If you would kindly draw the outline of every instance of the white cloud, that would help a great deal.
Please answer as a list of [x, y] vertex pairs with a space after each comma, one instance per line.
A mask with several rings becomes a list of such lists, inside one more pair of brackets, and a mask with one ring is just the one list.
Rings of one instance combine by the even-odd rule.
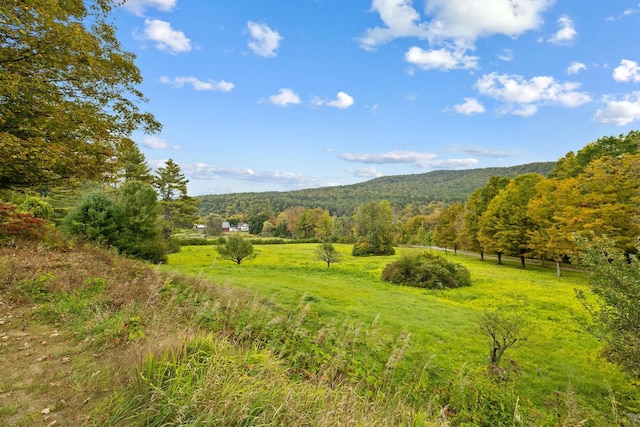
[[312, 104], [315, 106], [322, 106], [324, 105], [341, 109], [345, 109], [353, 105], [354, 105], [355, 101], [353, 97], [346, 93], [342, 91], [338, 92], [335, 100], [323, 100], [317, 97], [312, 100]]
[[173, 54], [188, 52], [191, 50], [190, 38], [189, 40], [183, 32], [172, 29], [170, 23], [165, 21], [154, 19], [145, 19], [144, 38], [151, 41], [155, 42], [156, 48], [162, 51], [167, 51]]
[[124, 3], [123, 7], [130, 12], [138, 16], [142, 16], [146, 8], [154, 8], [164, 12], [170, 11], [176, 6], [177, 0], [128, 0]]
[[553, 4], [553, 0], [427, 0], [425, 11], [432, 19], [423, 22], [419, 13], [413, 8], [411, 0], [373, 0], [372, 11], [378, 12], [384, 26], [367, 29], [359, 39], [361, 47], [368, 50], [373, 50], [379, 45], [401, 37], [413, 37], [429, 40], [431, 44], [452, 41], [459, 46], [473, 44], [477, 38], [498, 34], [502, 34], [515, 37], [528, 31], [536, 29], [542, 24], [542, 13]]
[[273, 104], [278, 105], [285, 106], [291, 104], [300, 104], [301, 101], [298, 95], [294, 93], [291, 89], [287, 88], [281, 88], [278, 95], [269, 96], [268, 101]]
[[344, 153], [340, 154], [341, 158], [348, 161], [369, 164], [398, 164], [402, 163], [409, 164], [424, 165], [436, 158], [438, 154], [432, 153], [405, 151], [390, 151], [392, 152], [376, 153], [362, 153], [358, 154], [354, 153]]
[[461, 104], [454, 105], [453, 110], [458, 113], [468, 115], [480, 113], [485, 113], [485, 108], [476, 98], [468, 97], [464, 98], [464, 102]]
[[504, 107], [500, 110], [501, 114], [509, 114], [522, 117], [529, 117], [535, 115], [538, 111], [538, 105], [528, 104], [526, 105], [516, 106]]
[[196, 163], [181, 165], [181, 169], [189, 178], [200, 180], [214, 180], [222, 178], [229, 178], [257, 182], [269, 183], [292, 184], [294, 185], [303, 184], [307, 185], [312, 184], [317, 184], [317, 180], [313, 178], [300, 174], [288, 172], [276, 171], [266, 171], [258, 172], [248, 168], [228, 168], [209, 165], [204, 163], [196, 162]]
[[181, 88], [188, 84], [192, 85], [193, 89], [197, 91], [221, 91], [226, 92], [230, 91], [234, 88], [234, 84], [229, 82], [212, 80], [202, 81], [195, 77], [191, 76], [179, 76], [172, 79], [168, 77], [164, 76], [160, 78], [161, 83], [170, 84], [177, 88]]
[[178, 146], [173, 146], [169, 144], [164, 140], [153, 136], [144, 136], [140, 144], [148, 148], [156, 150], [165, 149], [172, 149], [177, 150], [181, 148]]
[[423, 167], [428, 168], [456, 169], [470, 167], [478, 164], [480, 162], [474, 158], [462, 158], [460, 159], [448, 159], [436, 160], [431, 162]]
[[513, 51], [510, 49], [503, 49], [503, 50], [499, 55], [498, 53], [498, 58], [503, 61], [508, 62], [512, 61], [514, 56]]
[[363, 36], [359, 38], [360, 46], [367, 50], [375, 50], [376, 46], [378, 45], [400, 37], [412, 37], [425, 38], [429, 35], [425, 24], [419, 24], [420, 16], [412, 6], [412, 0], [373, 0], [371, 10], [379, 13], [380, 17], [385, 26], [371, 28], [366, 30]]
[[497, 99], [505, 104], [502, 109], [502, 113], [527, 117], [536, 113], [539, 106], [547, 104], [555, 104], [570, 108], [582, 105], [591, 101], [591, 97], [585, 93], [577, 91], [581, 84], [573, 82], [559, 83], [553, 77], [545, 76], [538, 76], [527, 80], [518, 75], [500, 75], [496, 73], [490, 73], [479, 78], [475, 86], [481, 94]]
[[618, 67], [614, 68], [613, 77], [617, 82], [627, 82], [631, 81], [636, 82], [640, 82], [640, 67], [638, 63], [634, 61], [623, 59]]
[[586, 65], [580, 62], [574, 61], [573, 60], [568, 68], [567, 67], [566, 73], [570, 75], [574, 74], [578, 74], [581, 70], [586, 70]]
[[265, 57], [276, 57], [276, 52], [283, 38], [277, 31], [273, 30], [265, 24], [259, 24], [248, 20], [247, 25], [251, 39], [248, 42], [248, 47], [257, 55]]
[[569, 43], [574, 40], [577, 34], [572, 21], [568, 16], [564, 15], [558, 19], [557, 23], [559, 24], [560, 28], [553, 36], [548, 39], [548, 42], [556, 45], [561, 44], [565, 44]]
[[375, 167], [366, 167], [364, 168], [352, 168], [346, 169], [346, 172], [356, 177], [361, 178], [376, 178], [385, 175]]
[[491, 150], [463, 145], [455, 145], [451, 147], [451, 151], [460, 152], [482, 157], [499, 158], [503, 158], [509, 156], [509, 153], [501, 150]]
[[454, 69], [473, 69], [477, 68], [478, 57], [465, 55], [463, 50], [450, 51], [445, 49], [425, 50], [414, 46], [409, 49], [405, 55], [405, 60], [410, 63], [424, 70], [435, 69], [447, 70]]
[[369, 164], [412, 164], [425, 169], [438, 167], [443, 168], [456, 168], [467, 167], [478, 163], [478, 160], [470, 158], [464, 159], [438, 159], [438, 155], [434, 153], [403, 151], [393, 151], [381, 153], [344, 153], [340, 154], [341, 158], [347, 161]]
[[516, 37], [526, 32], [539, 28], [543, 21], [542, 16], [543, 12], [553, 4], [553, 0], [428, 0], [426, 6], [426, 12], [434, 17], [429, 24], [429, 30], [431, 37], [465, 40], [471, 43], [480, 37], [501, 34]]
[[601, 123], [611, 123], [622, 126], [635, 121], [640, 120], [640, 92], [637, 91], [630, 94], [623, 96], [621, 100], [611, 96], [607, 96], [603, 98], [605, 106], [597, 110], [595, 117], [595, 119]]

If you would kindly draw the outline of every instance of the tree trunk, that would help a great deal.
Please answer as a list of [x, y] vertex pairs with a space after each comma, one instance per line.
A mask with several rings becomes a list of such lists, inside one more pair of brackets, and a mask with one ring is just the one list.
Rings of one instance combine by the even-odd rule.
[[484, 251], [481, 250], [480, 253], [480, 257], [481, 261], [484, 261]]
[[498, 264], [502, 264], [501, 255], [500, 251], [499, 253], [497, 253], [498, 260]]
[[557, 273], [557, 277], [561, 277], [561, 263], [558, 261], [556, 261], [556, 267]]
[[525, 261], [525, 256], [523, 255], [520, 256], [521, 261], [521, 265], [522, 269], [525, 269], [526, 268]]

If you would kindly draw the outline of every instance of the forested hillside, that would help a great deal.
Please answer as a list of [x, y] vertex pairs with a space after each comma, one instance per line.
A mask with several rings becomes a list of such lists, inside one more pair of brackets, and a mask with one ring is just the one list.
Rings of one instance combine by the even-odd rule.
[[486, 185], [490, 177], [495, 176], [513, 177], [527, 173], [537, 173], [547, 176], [555, 166], [556, 162], [539, 162], [510, 167], [499, 167], [465, 170], [441, 170], [420, 174], [389, 176], [377, 178], [361, 183], [350, 185], [309, 189], [285, 192], [265, 192], [224, 194], [200, 196], [200, 211], [203, 216], [214, 213], [227, 216], [254, 211], [258, 209], [279, 212], [298, 205], [307, 208], [319, 207], [327, 210], [333, 215], [343, 216], [351, 214], [357, 206], [373, 201], [388, 200], [393, 208], [402, 208], [410, 204], [426, 205], [433, 202], [464, 202], [473, 191]]

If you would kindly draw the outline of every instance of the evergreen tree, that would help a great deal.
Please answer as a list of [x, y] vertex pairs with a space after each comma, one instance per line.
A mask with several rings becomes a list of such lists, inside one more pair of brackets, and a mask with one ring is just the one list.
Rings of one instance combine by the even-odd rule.
[[152, 183], [152, 178], [151, 169], [148, 165], [145, 157], [135, 142], [128, 138], [124, 138], [121, 142], [118, 148], [118, 158], [119, 170], [118, 177], [120, 181], [139, 181], [148, 183]]
[[118, 193], [123, 213], [122, 231], [116, 244], [122, 253], [155, 263], [166, 262], [168, 247], [162, 236], [162, 230], [158, 220], [161, 210], [157, 200], [157, 194], [149, 184], [138, 181], [128, 181], [120, 187]]
[[64, 223], [71, 233], [102, 246], [116, 246], [120, 239], [120, 235], [122, 231], [124, 214], [121, 206], [103, 192], [92, 192], [87, 195], [76, 208], [65, 217]]
[[163, 235], [166, 241], [171, 237], [172, 231], [180, 227], [189, 228], [197, 221], [198, 215], [198, 200], [187, 195], [187, 185], [188, 181], [181, 171], [179, 165], [171, 159], [166, 161], [165, 166], [157, 169], [156, 174], [153, 180], [153, 184], [159, 195], [164, 220], [163, 227]]

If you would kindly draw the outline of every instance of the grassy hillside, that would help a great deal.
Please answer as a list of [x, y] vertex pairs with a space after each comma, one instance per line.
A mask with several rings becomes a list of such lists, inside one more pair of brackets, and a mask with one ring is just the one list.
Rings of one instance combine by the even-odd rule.
[[[493, 262], [482, 262], [474, 257], [461, 255], [447, 257], [468, 267], [472, 271], [473, 287], [443, 291], [430, 291], [395, 286], [380, 281], [380, 272], [387, 263], [411, 249], [401, 248], [398, 256], [358, 258], [349, 256], [350, 245], [336, 245], [344, 253], [344, 261], [329, 268], [313, 258], [316, 245], [257, 246], [259, 253], [256, 259], [239, 265], [217, 259], [212, 247], [191, 247], [171, 256], [167, 269], [174, 269], [246, 289], [292, 309], [308, 303], [324, 322], [354, 321], [366, 328], [375, 323], [375, 332], [381, 341], [402, 347], [402, 356], [393, 380], [412, 403], [430, 402], [437, 407], [461, 405], [448, 387], [460, 381], [478, 385], [478, 389], [464, 390], [467, 397], [476, 393], [491, 395], [491, 388], [483, 385], [488, 353], [487, 338], [479, 334], [478, 317], [484, 310], [499, 310], [521, 316], [527, 326], [527, 340], [523, 345], [508, 352], [511, 379], [502, 385], [506, 394], [515, 399], [507, 405], [512, 414], [516, 409], [534, 425], [553, 425], [564, 417], [567, 426], [571, 417], [590, 420], [597, 425], [616, 425], [610, 412], [612, 397], [634, 408], [637, 390], [618, 369], [597, 356], [602, 345], [587, 332], [589, 316], [575, 298], [575, 289], [587, 289], [583, 273], [567, 272], [559, 279], [552, 270], [539, 267], [519, 268], [516, 263], [499, 266]], [[489, 408], [474, 407], [481, 412]], [[516, 397], [520, 406], [513, 407]]]
[[[31, 247], [0, 248], [0, 366], [10, 367], [0, 379], [0, 425], [94, 425], [105, 426], [192, 425], [354, 425], [416, 426], [475, 425], [535, 426], [576, 425], [628, 425], [627, 412], [638, 412], [637, 389], [617, 368], [597, 357], [601, 345], [585, 331], [590, 319], [574, 297], [574, 288], [585, 288], [583, 275], [574, 272], [557, 279], [553, 271], [532, 267], [524, 271], [511, 264], [500, 266], [468, 256], [448, 256], [472, 270], [473, 286], [449, 291], [430, 291], [400, 287], [381, 282], [378, 277], [385, 264], [398, 257], [348, 257], [349, 246], [337, 245], [345, 260], [330, 267], [314, 259], [314, 244], [259, 246], [257, 259], [237, 265], [216, 258], [213, 247], [186, 247], [159, 270], [98, 249], [80, 247], [60, 251]], [[525, 344], [507, 352], [501, 377], [487, 371], [487, 341], [478, 331], [478, 315], [484, 310], [500, 309], [522, 317], [528, 325]]]
[[263, 206], [278, 212], [295, 205], [310, 208], [320, 207], [340, 216], [351, 213], [357, 206], [373, 201], [388, 200], [392, 206], [401, 208], [411, 203], [427, 205], [432, 202], [443, 202], [447, 203], [463, 201], [475, 190], [485, 186], [491, 176], [502, 176], [513, 177], [521, 174], [534, 172], [547, 176], [555, 166], [555, 162], [541, 162], [509, 167], [500, 167], [465, 170], [446, 170], [434, 171], [422, 174], [390, 176], [373, 179], [359, 184], [281, 192], [241, 193], [199, 196], [201, 215], [212, 213], [227, 215], [251, 211], [252, 207]]
[[[294, 349], [298, 338], [319, 327], [312, 315], [304, 312], [290, 312], [273, 302], [263, 301], [252, 293], [219, 284], [215, 285], [198, 278], [159, 274], [151, 267], [93, 248], [53, 251], [43, 248], [0, 248], [0, 366], [4, 366], [0, 386], [0, 426], [47, 426], [274, 425], [377, 425], [433, 425], [430, 414], [409, 407], [400, 399], [369, 399], [358, 394], [350, 380], [340, 378], [338, 362], [332, 382], [309, 377], [303, 370], [299, 354], [282, 351], [283, 346]], [[331, 327], [326, 328], [326, 344], [316, 347], [327, 355], [338, 348], [365, 347], [364, 340], [344, 333], [352, 327], [345, 322], [333, 337]], [[321, 355], [311, 354], [305, 360], [306, 365], [320, 362]], [[271, 337], [270, 343], [254, 334], [259, 331]]]

